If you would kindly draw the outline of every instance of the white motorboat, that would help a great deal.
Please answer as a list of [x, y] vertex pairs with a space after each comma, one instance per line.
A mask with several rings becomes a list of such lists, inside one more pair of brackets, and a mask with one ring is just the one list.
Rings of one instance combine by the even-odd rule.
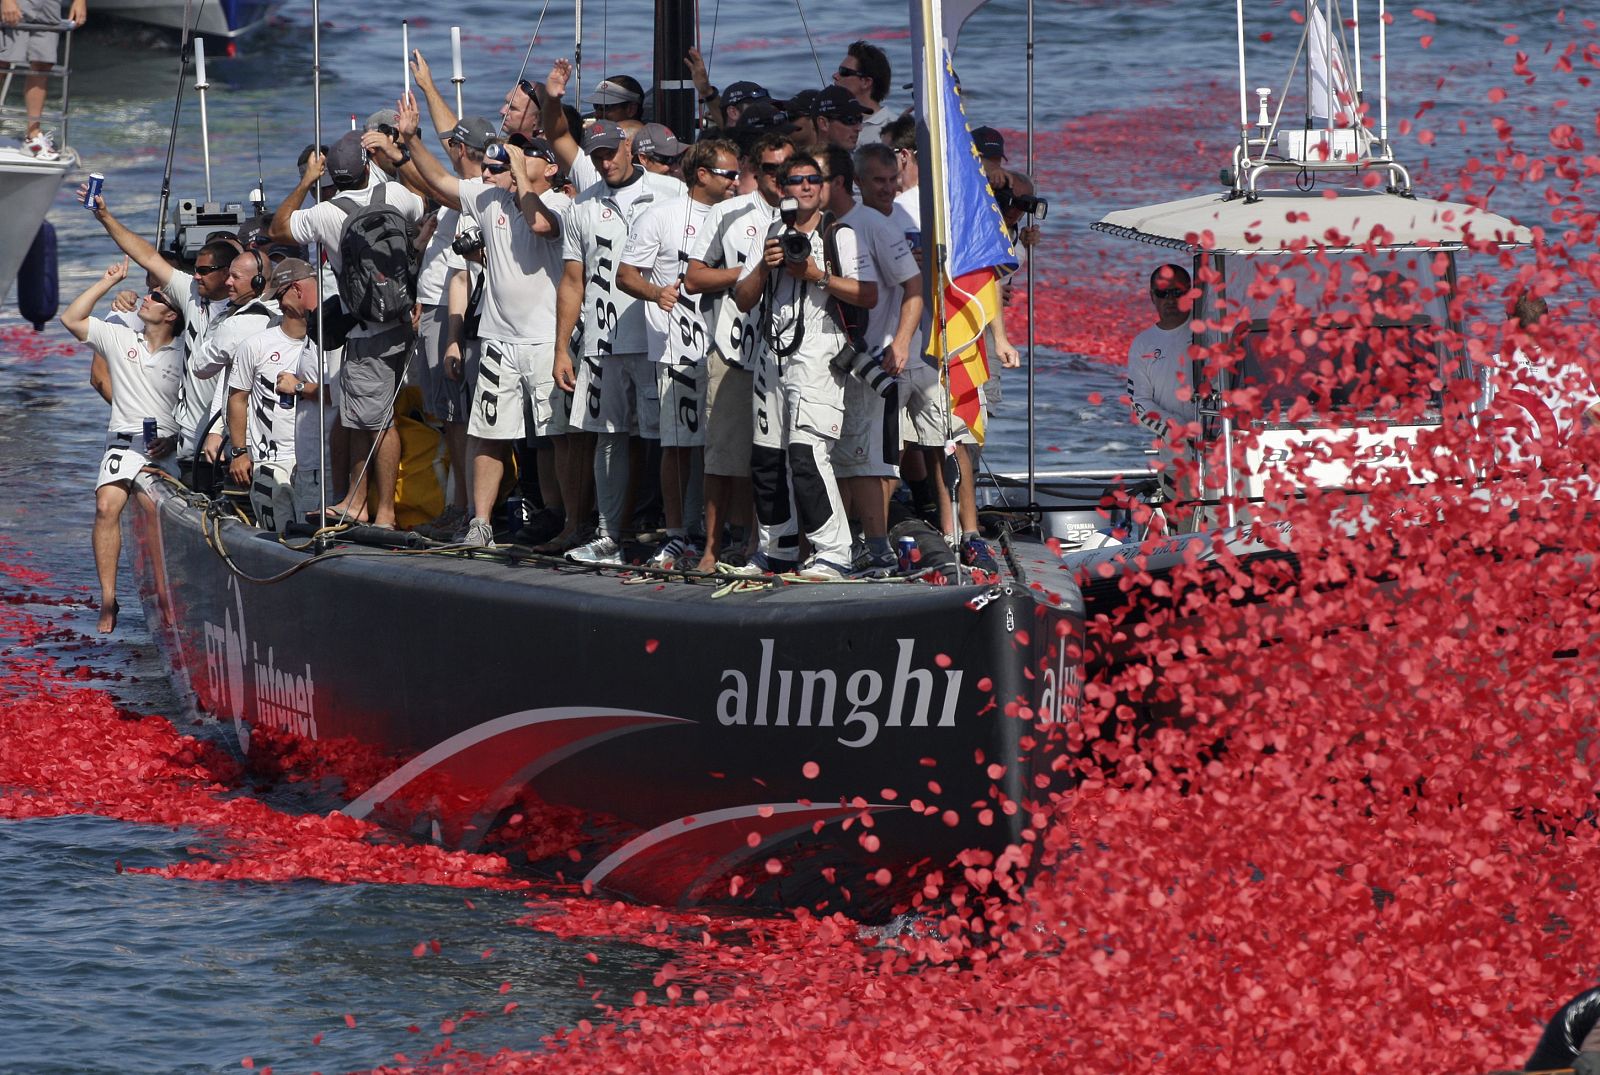
[[78, 164], [76, 153], [68, 147], [69, 66], [72, 23], [64, 20], [57, 25], [26, 26], [30, 30], [60, 34], [61, 40], [60, 61], [47, 77], [59, 87], [58, 108], [47, 107], [41, 121], [45, 130], [53, 130], [59, 143], [59, 157], [45, 160], [22, 146], [21, 140], [26, 128], [26, 113], [22, 103], [24, 76], [22, 69], [0, 68], [0, 150], [0, 301], [9, 293], [20, 268], [64, 179]]
[[154, 26], [200, 34], [207, 37], [235, 39], [261, 26], [281, 4], [282, 0], [223, 0], [197, 4], [183, 0], [96, 0], [92, 11], [97, 15], [109, 15]]

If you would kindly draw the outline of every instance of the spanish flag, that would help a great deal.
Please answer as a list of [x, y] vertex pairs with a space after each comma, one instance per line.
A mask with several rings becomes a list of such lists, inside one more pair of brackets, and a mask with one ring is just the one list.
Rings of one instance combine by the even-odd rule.
[[951, 396], [953, 412], [965, 422], [981, 445], [984, 438], [979, 388], [989, 377], [988, 357], [984, 343], [984, 331], [1001, 309], [1000, 281], [1019, 266], [993, 192], [988, 183], [964, 112], [948, 49], [941, 44], [936, 52], [940, 62], [921, 66], [918, 73], [927, 72], [921, 97], [929, 154], [935, 163], [925, 196], [924, 220], [934, 220], [933, 248], [938, 258], [938, 275], [934, 289], [929, 354], [940, 361]]

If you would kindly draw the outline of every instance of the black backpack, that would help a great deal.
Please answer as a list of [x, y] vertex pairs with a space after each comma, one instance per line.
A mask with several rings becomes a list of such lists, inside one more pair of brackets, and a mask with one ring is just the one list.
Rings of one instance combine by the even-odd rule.
[[[858, 350], [866, 351], [865, 336], [870, 313], [869, 308], [851, 304], [830, 296], [826, 302], [836, 324]], [[830, 212], [825, 214], [822, 225], [824, 242], [824, 261], [829, 275], [842, 276], [837, 240], [837, 232], [842, 229], [850, 229], [850, 225], [839, 223]]]
[[347, 215], [338, 242], [341, 266], [338, 277], [340, 295], [346, 310], [362, 324], [375, 325], [407, 320], [416, 301], [417, 259], [415, 247], [416, 225], [386, 203], [386, 184], [380, 184], [365, 207], [346, 197], [333, 200]]

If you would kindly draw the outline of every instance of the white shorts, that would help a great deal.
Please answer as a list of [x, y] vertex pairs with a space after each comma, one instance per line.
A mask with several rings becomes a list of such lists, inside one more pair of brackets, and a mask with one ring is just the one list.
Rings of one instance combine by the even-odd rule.
[[556, 396], [562, 395], [553, 377], [554, 343], [519, 344], [483, 339], [472, 393], [468, 434], [483, 440], [520, 440], [527, 431], [525, 411], [532, 410], [534, 435], [547, 436], [566, 432], [564, 420], [557, 429], [560, 412]]
[[173, 476], [177, 476], [177, 453], [172, 453], [159, 460], [150, 460], [144, 453], [143, 433], [107, 433], [106, 448], [101, 460], [96, 488], [121, 481], [132, 481], [145, 466], [156, 467]]
[[641, 353], [605, 356], [584, 356], [578, 363], [573, 409], [579, 416], [578, 427], [585, 431], [600, 433], [636, 433], [647, 439], [660, 439], [660, 405], [654, 363]]
[[938, 369], [924, 361], [914, 357], [900, 377], [903, 414], [901, 425], [906, 443], [925, 448], [944, 448], [948, 441], [964, 444], [977, 444], [976, 439], [964, 421], [952, 412], [948, 415], [949, 425], [947, 436], [946, 415], [948, 394], [940, 381]]
[[702, 447], [706, 444], [708, 367], [703, 361], [693, 365], [662, 363], [656, 364], [660, 417], [659, 428], [662, 447]]
[[898, 478], [901, 441], [901, 413], [899, 383], [894, 381], [887, 396], [881, 396], [858, 377], [850, 376], [846, 378], [843, 427], [831, 455], [835, 473], [842, 478], [865, 477]]

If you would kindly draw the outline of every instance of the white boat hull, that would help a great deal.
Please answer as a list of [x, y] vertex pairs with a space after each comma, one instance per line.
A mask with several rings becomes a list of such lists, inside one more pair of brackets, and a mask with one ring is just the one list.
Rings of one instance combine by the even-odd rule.
[[[216, 2], [194, 5], [197, 10], [197, 25], [191, 29], [207, 37], [236, 38], [256, 28], [278, 7], [281, 0], [237, 0], [231, 3]], [[181, 31], [185, 26], [185, 0], [97, 0], [92, 9], [95, 14], [113, 15], [128, 20]]]
[[77, 163], [70, 151], [56, 161], [41, 161], [12, 150], [0, 149], [0, 299], [9, 294], [19, 269], [67, 173]]

